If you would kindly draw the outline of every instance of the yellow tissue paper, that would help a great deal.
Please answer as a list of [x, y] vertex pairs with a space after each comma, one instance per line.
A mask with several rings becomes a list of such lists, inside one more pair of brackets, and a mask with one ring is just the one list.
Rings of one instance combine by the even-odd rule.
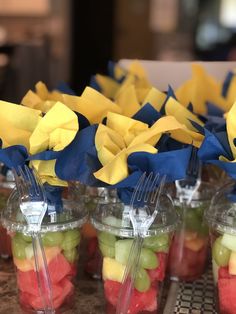
[[52, 149], [56, 151], [62, 150], [65, 147], [73, 140], [79, 128], [78, 121], [76, 114], [64, 105], [63, 103], [57, 102], [45, 115], [38, 124], [30, 137], [30, 153], [35, 154], [43, 151], [47, 149]]
[[192, 72], [193, 74], [191, 79], [183, 83], [175, 92], [177, 98], [180, 103], [187, 107], [190, 102], [193, 104], [194, 112], [201, 114], [206, 114], [207, 111], [206, 102], [211, 102], [216, 105], [220, 107], [222, 110], [226, 111], [230, 108], [232, 104], [231, 104], [225, 99], [221, 96], [221, 86], [220, 82], [217, 82], [213, 77], [206, 73], [203, 67], [199, 64], [192, 64]]
[[29, 108], [4, 101], [0, 101], [0, 121], [1, 119], [0, 128], [0, 137], [3, 142], [3, 148], [13, 145], [24, 145], [29, 150], [29, 139], [31, 135], [35, 128], [42, 118], [41, 115], [41, 111]]

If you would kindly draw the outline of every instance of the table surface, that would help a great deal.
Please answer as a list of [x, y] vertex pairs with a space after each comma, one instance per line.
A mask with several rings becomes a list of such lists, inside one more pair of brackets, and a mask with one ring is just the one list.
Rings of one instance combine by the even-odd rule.
[[[166, 303], [164, 309], [163, 314], [203, 314], [216, 314], [215, 305], [213, 280], [210, 267], [206, 273], [198, 280], [193, 283], [185, 283], [171, 282], [168, 286], [168, 292], [166, 298]], [[80, 267], [79, 274], [76, 285], [76, 292], [75, 305], [72, 310], [68, 310], [62, 313], [69, 314], [81, 313], [84, 314], [99, 314], [105, 313], [104, 309], [105, 307], [103, 295], [102, 282], [99, 280], [95, 280], [88, 277], [84, 274], [82, 267]], [[23, 313], [18, 303], [17, 296], [16, 279], [13, 264], [11, 260], [0, 260], [0, 314], [4, 314], [8, 313], [15, 314], [19, 314]]]

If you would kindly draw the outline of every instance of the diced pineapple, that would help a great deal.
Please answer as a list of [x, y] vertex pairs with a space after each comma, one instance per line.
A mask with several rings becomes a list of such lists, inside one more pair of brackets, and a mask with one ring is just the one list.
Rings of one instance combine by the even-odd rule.
[[104, 257], [103, 262], [103, 267], [102, 271], [103, 279], [106, 280], [111, 280], [119, 282], [122, 282], [122, 280], [124, 273], [125, 269], [125, 265], [122, 264], [116, 261], [115, 259], [107, 257]]

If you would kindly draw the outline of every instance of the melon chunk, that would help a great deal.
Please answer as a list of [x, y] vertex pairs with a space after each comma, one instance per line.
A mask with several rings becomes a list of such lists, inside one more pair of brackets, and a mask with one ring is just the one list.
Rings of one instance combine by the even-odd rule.
[[229, 234], [225, 233], [222, 238], [221, 244], [223, 245], [230, 250], [235, 251], [236, 251], [236, 235]]

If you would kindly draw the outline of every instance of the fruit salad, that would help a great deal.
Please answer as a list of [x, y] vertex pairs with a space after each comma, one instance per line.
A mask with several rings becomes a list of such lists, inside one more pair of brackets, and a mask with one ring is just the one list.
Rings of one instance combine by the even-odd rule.
[[[81, 238], [79, 229], [75, 228], [59, 232], [48, 232], [42, 235], [42, 239], [48, 266], [51, 282], [52, 289], [53, 305], [56, 310], [67, 305], [71, 306], [74, 289], [73, 279], [76, 275], [77, 270], [78, 252], [78, 248]], [[43, 308], [42, 300], [40, 296], [37, 280], [34, 255], [31, 237], [19, 232], [15, 232], [12, 236], [12, 250], [14, 263], [16, 268], [20, 302], [22, 307], [27, 309], [40, 310]], [[42, 267], [39, 264], [39, 269]]]
[[[133, 292], [131, 296], [128, 314], [148, 313], [158, 313], [161, 283], [164, 281], [167, 259], [167, 255], [169, 248], [170, 239], [169, 234], [165, 233], [162, 234], [148, 237], [144, 239], [144, 241], [140, 256], [140, 266], [135, 279]], [[104, 292], [107, 304], [107, 313], [111, 314], [116, 312], [116, 307], [118, 300], [123, 277], [133, 239], [131, 238], [118, 237], [111, 233], [102, 231], [98, 233], [98, 244], [103, 258], [102, 273], [104, 288]]]
[[207, 226], [203, 220], [204, 206], [200, 205], [196, 207], [193, 201], [192, 206], [184, 209], [181, 207], [176, 207], [182, 218], [182, 224], [176, 232], [173, 238], [171, 246], [170, 251], [168, 266], [168, 272], [172, 280], [192, 281], [200, 277], [204, 273], [206, 265], [208, 253], [208, 242], [209, 244], [208, 230]]
[[236, 314], [236, 304], [235, 300], [236, 288], [236, 235], [229, 234], [225, 233], [216, 233], [212, 235], [212, 260], [214, 280], [218, 290], [219, 308], [221, 314]]

